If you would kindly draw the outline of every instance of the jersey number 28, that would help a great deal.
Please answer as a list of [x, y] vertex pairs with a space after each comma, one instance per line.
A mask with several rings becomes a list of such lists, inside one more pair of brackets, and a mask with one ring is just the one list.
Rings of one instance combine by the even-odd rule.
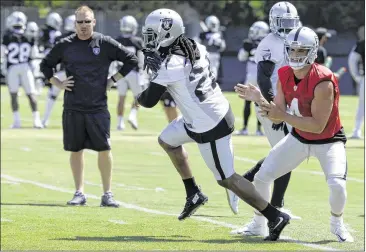
[[31, 47], [30, 44], [26, 43], [20, 43], [22, 44], [14, 43], [10, 43], [8, 46], [8, 52], [9, 50], [8, 57], [8, 62], [12, 64], [17, 64], [27, 62], [30, 56], [31, 51]]

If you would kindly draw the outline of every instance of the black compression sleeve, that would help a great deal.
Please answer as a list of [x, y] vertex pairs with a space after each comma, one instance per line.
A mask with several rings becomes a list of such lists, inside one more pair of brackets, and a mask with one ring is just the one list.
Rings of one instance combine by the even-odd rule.
[[153, 107], [159, 102], [160, 98], [166, 90], [166, 87], [162, 86], [162, 85], [151, 82], [148, 88], [138, 95], [137, 98], [138, 103], [147, 108], [151, 108]]
[[257, 82], [263, 96], [268, 102], [273, 101], [274, 97], [273, 89], [272, 86], [271, 79], [270, 79], [273, 73], [276, 64], [271, 61], [260, 61], [257, 66]]

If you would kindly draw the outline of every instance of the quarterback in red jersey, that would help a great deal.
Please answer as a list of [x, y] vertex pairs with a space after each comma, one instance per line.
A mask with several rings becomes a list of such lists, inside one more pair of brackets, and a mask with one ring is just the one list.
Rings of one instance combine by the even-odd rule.
[[319, 44], [317, 36], [310, 28], [301, 27], [293, 30], [288, 34], [285, 43], [285, 57], [288, 66], [281, 67], [278, 71], [277, 93], [273, 102], [269, 103], [264, 99], [258, 88], [252, 85], [243, 86], [239, 84], [234, 88], [241, 98], [254, 101], [260, 106], [263, 116], [267, 117], [275, 123], [285, 122], [293, 126], [292, 132], [275, 145], [264, 162], [259, 172], [255, 175], [254, 182], [256, 188], [267, 201], [270, 196], [270, 185], [277, 178], [293, 170], [308, 157], [313, 156], [318, 159], [326, 178], [330, 192], [329, 200], [331, 211], [331, 231], [337, 238], [339, 242], [353, 242], [353, 238], [347, 230], [343, 222], [343, 213], [347, 197], [346, 186], [347, 165], [345, 147], [346, 139], [339, 115], [339, 89], [337, 79], [330, 69], [313, 62], [316, 57]]

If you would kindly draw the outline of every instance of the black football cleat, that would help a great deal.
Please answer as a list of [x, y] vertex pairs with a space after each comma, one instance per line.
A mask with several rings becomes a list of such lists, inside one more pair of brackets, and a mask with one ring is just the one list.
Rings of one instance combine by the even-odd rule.
[[178, 220], [183, 220], [195, 213], [198, 208], [203, 205], [208, 201], [208, 197], [205, 195], [200, 191], [198, 192], [186, 199], [186, 203], [183, 210], [181, 214], [179, 215]]
[[74, 195], [73, 199], [67, 202], [67, 205], [75, 206], [86, 205], [86, 197], [82, 192], [76, 191]]
[[268, 221], [269, 235], [263, 240], [270, 241], [277, 241], [282, 231], [285, 227], [286, 225], [290, 224], [290, 220], [291, 218], [288, 214], [281, 212], [274, 222], [272, 222]]

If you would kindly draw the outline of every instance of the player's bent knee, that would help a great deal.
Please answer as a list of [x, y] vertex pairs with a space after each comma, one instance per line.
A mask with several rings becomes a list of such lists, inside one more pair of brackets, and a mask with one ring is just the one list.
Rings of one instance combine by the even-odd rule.
[[272, 178], [272, 176], [263, 169], [259, 169], [259, 171], [255, 174], [253, 182], [260, 183], [272, 183], [275, 179], [276, 178]]
[[330, 191], [336, 195], [344, 196], [345, 197], [347, 196], [346, 187], [346, 180], [345, 180], [342, 178], [335, 177], [331, 177], [330, 179], [329, 177], [327, 181]]
[[233, 175], [225, 179], [221, 180], [217, 180], [217, 183], [221, 186], [225, 188], [231, 188], [236, 183], [238, 179], [237, 176], [241, 176], [235, 173]]
[[174, 147], [168, 144], [162, 140], [160, 136], [158, 138], [158, 142], [161, 147], [166, 151], [171, 151], [178, 148], [179, 147], [181, 146], [175, 147]]

